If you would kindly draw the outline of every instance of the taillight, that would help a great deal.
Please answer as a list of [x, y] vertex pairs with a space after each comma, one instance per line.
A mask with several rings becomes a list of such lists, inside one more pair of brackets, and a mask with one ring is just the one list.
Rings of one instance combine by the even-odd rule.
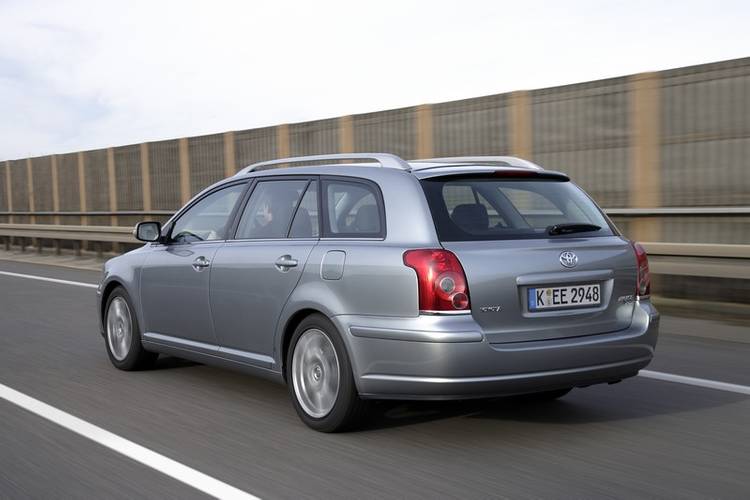
[[643, 246], [636, 242], [631, 242], [635, 252], [637, 267], [637, 275], [636, 296], [641, 297], [647, 297], [650, 293], [650, 274], [647, 254]]
[[464, 271], [458, 259], [452, 252], [442, 249], [407, 250], [402, 257], [405, 265], [414, 269], [417, 275], [419, 294], [419, 306], [420, 312], [453, 312], [470, 310], [469, 292]]

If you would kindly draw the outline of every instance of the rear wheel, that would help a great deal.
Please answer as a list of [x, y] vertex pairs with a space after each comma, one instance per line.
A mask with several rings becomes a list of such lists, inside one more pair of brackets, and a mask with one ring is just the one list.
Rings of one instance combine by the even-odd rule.
[[119, 369], [128, 371], [151, 368], [156, 360], [159, 354], [146, 351], [141, 344], [140, 331], [136, 316], [133, 311], [132, 303], [126, 291], [121, 287], [116, 287], [108, 298], [105, 313], [105, 337], [107, 352], [112, 364]]
[[296, 329], [291, 340], [286, 362], [286, 374], [290, 392], [295, 409], [303, 422], [313, 429], [324, 432], [337, 432], [353, 427], [360, 419], [366, 408], [365, 402], [358, 397], [350, 361], [344, 345], [334, 325], [324, 316], [316, 314], [304, 319]]

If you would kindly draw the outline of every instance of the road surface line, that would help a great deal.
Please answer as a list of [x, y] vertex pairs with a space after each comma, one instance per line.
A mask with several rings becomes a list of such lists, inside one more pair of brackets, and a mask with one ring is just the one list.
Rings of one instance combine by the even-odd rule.
[[110, 449], [216, 498], [259, 500], [257, 497], [198, 471], [81, 419], [4, 385], [0, 383], [0, 398], [5, 400]]
[[643, 377], [670, 382], [672, 382], [724, 391], [750, 395], [750, 386], [746, 386], [735, 384], [685, 376], [647, 370], [640, 370], [639, 375]]
[[81, 282], [58, 279], [41, 276], [16, 273], [4, 271], [0, 271], [0, 275], [30, 279], [36, 280], [76, 286], [91, 288], [96, 288], [99, 286], [97, 284], [93, 284]]

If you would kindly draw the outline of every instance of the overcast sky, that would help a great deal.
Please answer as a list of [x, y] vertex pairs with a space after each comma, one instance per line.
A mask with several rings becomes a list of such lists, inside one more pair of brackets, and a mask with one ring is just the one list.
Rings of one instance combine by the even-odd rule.
[[570, 83], [733, 58], [750, 56], [750, 1], [534, 1], [526, 0], [502, 1], [286, 1], [68, 1], [0, 0], [0, 160], [263, 126]]

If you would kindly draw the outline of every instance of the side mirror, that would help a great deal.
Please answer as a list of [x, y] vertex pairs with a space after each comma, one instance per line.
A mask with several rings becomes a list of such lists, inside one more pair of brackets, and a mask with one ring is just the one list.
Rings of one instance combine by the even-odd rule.
[[149, 221], [147, 222], [141, 222], [136, 225], [133, 233], [136, 239], [146, 242], [156, 242], [160, 240], [161, 236], [161, 224], [158, 222]]

